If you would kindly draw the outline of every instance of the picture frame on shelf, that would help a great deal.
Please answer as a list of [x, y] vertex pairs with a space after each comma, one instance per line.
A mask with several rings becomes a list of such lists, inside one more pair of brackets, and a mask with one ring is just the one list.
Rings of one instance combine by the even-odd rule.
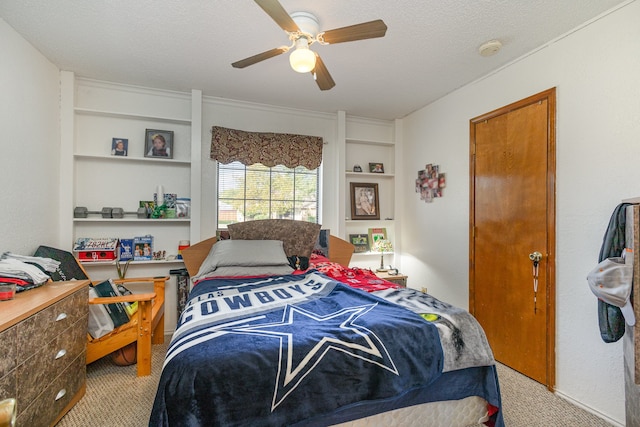
[[368, 234], [349, 234], [349, 242], [355, 246], [354, 253], [364, 253], [370, 251], [369, 240]]
[[356, 220], [380, 220], [378, 184], [376, 183], [358, 183], [350, 182], [351, 219]]
[[155, 202], [153, 201], [139, 201], [139, 208], [144, 208], [146, 216], [146, 218], [151, 218], [152, 213], [155, 209]]
[[148, 261], [152, 260], [153, 252], [153, 236], [147, 235], [145, 236], [134, 237], [133, 242], [133, 250], [134, 248], [133, 257], [133, 261]]
[[387, 240], [387, 232], [386, 228], [369, 228], [368, 230], [368, 234], [370, 245], [372, 248], [376, 241], [381, 240]]
[[383, 163], [369, 163], [369, 172], [372, 173], [384, 173], [384, 167]]
[[173, 151], [174, 133], [173, 131], [152, 129], [146, 129], [145, 134], [145, 146], [144, 157], [156, 158], [173, 159]]
[[111, 151], [111, 155], [116, 156], [127, 156], [128, 152], [128, 139], [122, 138], [112, 138]]

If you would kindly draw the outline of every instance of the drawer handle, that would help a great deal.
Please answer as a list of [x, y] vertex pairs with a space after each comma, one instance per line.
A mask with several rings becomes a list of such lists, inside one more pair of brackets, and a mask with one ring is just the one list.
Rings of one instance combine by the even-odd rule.
[[61, 389], [57, 394], [55, 398], [55, 401], [57, 401], [62, 398], [66, 395], [66, 389]]
[[65, 313], [61, 313], [57, 316], [56, 321], [60, 321], [65, 319], [67, 318], [67, 314]]
[[62, 349], [56, 354], [55, 359], [55, 360], [59, 359], [65, 356], [67, 352], [66, 349]]

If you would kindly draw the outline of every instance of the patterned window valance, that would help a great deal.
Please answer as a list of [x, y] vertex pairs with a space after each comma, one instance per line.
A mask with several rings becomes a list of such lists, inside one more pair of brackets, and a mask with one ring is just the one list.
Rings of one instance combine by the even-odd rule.
[[323, 139], [319, 137], [280, 133], [251, 132], [212, 126], [212, 139], [210, 157], [224, 164], [238, 161], [248, 166], [257, 163], [270, 167], [281, 165], [291, 168], [303, 166], [310, 170], [318, 168], [322, 160]]

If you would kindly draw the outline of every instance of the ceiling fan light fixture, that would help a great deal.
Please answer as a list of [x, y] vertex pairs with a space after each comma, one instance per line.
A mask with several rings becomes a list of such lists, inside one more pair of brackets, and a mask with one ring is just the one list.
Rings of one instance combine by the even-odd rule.
[[258, 5], [286, 33], [291, 44], [287, 46], [280, 46], [246, 58], [231, 64], [234, 68], [243, 68], [288, 52], [290, 53], [290, 64], [294, 71], [301, 73], [311, 73], [319, 89], [323, 91], [333, 88], [335, 83], [320, 55], [309, 49], [311, 45], [317, 42], [321, 45], [326, 45], [384, 37], [387, 30], [386, 24], [380, 19], [319, 32], [319, 21], [314, 15], [308, 12], [294, 12], [290, 14], [284, 9], [279, 0], [254, 0]]
[[316, 56], [314, 52], [309, 49], [307, 39], [302, 37], [295, 41], [296, 48], [290, 55], [290, 64], [294, 71], [301, 73], [311, 72], [315, 68]]

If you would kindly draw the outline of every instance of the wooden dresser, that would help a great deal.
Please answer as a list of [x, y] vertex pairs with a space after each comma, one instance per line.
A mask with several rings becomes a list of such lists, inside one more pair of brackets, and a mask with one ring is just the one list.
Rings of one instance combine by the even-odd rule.
[[48, 283], [38, 288], [18, 293], [13, 300], [0, 302], [0, 400], [12, 397], [17, 399], [17, 415], [16, 425], [33, 427], [54, 425], [85, 394], [86, 382], [85, 356], [87, 337], [88, 295], [88, 280]]

